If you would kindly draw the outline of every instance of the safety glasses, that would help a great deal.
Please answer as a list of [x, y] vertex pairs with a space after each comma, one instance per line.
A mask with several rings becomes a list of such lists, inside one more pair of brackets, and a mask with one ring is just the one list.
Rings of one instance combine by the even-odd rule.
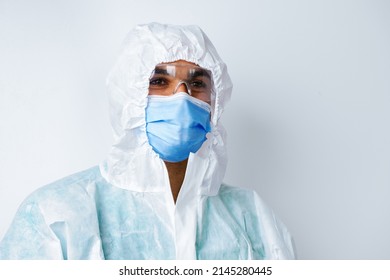
[[157, 65], [151, 75], [149, 83], [149, 95], [160, 95], [167, 96], [172, 95], [178, 92], [186, 92], [193, 97], [208, 103], [210, 103], [213, 98], [213, 83], [211, 71], [187, 62], [182, 63], [180, 62], [173, 62], [175, 63], [159, 64]]

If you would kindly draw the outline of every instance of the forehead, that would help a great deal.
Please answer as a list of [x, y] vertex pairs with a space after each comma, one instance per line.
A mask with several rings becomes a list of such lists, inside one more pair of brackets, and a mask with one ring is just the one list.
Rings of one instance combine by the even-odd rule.
[[191, 67], [197, 67], [201, 68], [200, 66], [192, 62], [187, 61], [183, 60], [179, 60], [175, 61], [166, 63], [157, 64], [160, 65], [170, 65], [174, 66]]
[[166, 63], [161, 63], [156, 65], [155, 69], [168, 69], [177, 73], [186, 72], [211, 72], [207, 70], [194, 63], [183, 60], [179, 60], [175, 61]]

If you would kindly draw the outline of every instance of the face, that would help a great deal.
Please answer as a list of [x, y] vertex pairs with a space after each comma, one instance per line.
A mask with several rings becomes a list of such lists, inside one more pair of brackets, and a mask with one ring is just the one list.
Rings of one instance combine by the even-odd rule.
[[208, 103], [211, 104], [212, 91], [213, 87], [211, 72], [193, 63], [183, 60], [179, 60], [174, 62], [158, 64], [155, 68], [151, 76], [149, 83], [149, 95], [156, 95], [169, 96], [179, 92], [185, 92], [193, 97]]

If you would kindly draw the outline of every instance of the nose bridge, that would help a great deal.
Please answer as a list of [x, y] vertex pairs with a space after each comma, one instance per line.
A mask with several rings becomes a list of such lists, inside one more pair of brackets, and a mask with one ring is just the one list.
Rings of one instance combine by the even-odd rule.
[[190, 96], [191, 94], [191, 90], [189, 86], [186, 81], [180, 80], [175, 88], [174, 92], [172, 93], [174, 94], [178, 92], [185, 92], [189, 94]]

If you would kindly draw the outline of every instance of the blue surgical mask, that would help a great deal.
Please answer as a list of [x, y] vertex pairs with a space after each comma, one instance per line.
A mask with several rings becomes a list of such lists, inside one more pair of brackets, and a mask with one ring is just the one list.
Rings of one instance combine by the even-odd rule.
[[195, 98], [184, 92], [180, 92], [170, 96], [148, 95], [148, 104], [146, 108], [146, 131], [149, 142], [153, 149], [164, 161], [173, 162], [183, 161], [189, 157], [190, 152], [194, 153], [198, 151], [206, 139], [206, 134], [211, 131], [210, 124], [210, 105], [205, 102]]

